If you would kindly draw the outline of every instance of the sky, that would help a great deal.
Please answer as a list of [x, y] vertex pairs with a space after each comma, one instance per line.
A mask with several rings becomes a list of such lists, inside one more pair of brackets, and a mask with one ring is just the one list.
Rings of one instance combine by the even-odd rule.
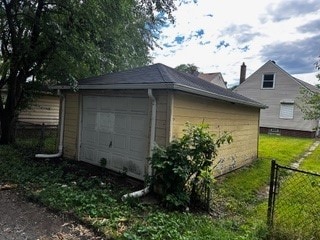
[[181, 64], [193, 64], [197, 66], [200, 72], [208, 73], [221, 72], [229, 87], [239, 84], [240, 67], [244, 61], [247, 67], [247, 78], [269, 60], [275, 61], [280, 67], [293, 76], [312, 84], [320, 83], [316, 77], [319, 72], [315, 68], [314, 64], [320, 54], [320, 0], [187, 0], [175, 1], [177, 9], [173, 13], [176, 21], [172, 24], [163, 24], [157, 43], [160, 46], [152, 51], [153, 63], [161, 63], [171, 67], [175, 67]]

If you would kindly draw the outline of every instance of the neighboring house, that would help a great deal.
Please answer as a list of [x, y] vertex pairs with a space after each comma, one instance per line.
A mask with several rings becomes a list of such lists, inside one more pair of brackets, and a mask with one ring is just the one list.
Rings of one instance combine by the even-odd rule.
[[174, 139], [182, 136], [186, 121], [197, 124], [204, 122], [209, 124], [211, 131], [217, 135], [225, 131], [230, 132], [234, 140], [230, 145], [226, 144], [220, 148], [217, 159], [220, 163], [216, 169], [217, 176], [250, 163], [257, 158], [259, 127], [258, 127], [260, 111], [264, 106], [257, 102], [189, 74], [183, 73], [162, 64], [155, 64], [150, 66], [84, 79], [78, 81], [78, 92], [74, 92], [67, 86], [56, 86], [55, 89], [60, 89], [64, 99], [61, 119], [63, 123], [63, 157], [75, 159], [97, 165], [104, 165], [111, 170], [125, 172], [130, 176], [142, 180], [149, 171], [147, 158], [151, 155], [154, 145], [166, 146]]
[[227, 87], [226, 83], [223, 78], [222, 74], [219, 72], [215, 72], [217, 73], [199, 73], [198, 76], [200, 78], [210, 82], [226, 89]]
[[[33, 127], [31, 126], [36, 126], [44, 124], [47, 126], [58, 126], [59, 122], [59, 113], [60, 101], [59, 96], [48, 92], [43, 92], [40, 96], [30, 103], [29, 107], [23, 110], [21, 110], [18, 116], [18, 121], [19, 125], [28, 126]], [[7, 93], [5, 87], [2, 91], [2, 96], [5, 100]]]
[[305, 120], [301, 108], [305, 106], [301, 99], [302, 96], [301, 91], [302, 89], [313, 92], [319, 92], [318, 88], [292, 76], [280, 67], [273, 61], [268, 61], [255, 72], [246, 79], [245, 74], [246, 68], [244, 63], [241, 67], [240, 80], [240, 85], [233, 91], [235, 92], [259, 102], [265, 104], [268, 108], [262, 110], [260, 118], [260, 133], [270, 133], [283, 135], [309, 137], [315, 137], [317, 132], [316, 129], [318, 126], [318, 121], [314, 120]]
[[59, 120], [59, 110], [60, 100], [58, 96], [57, 95], [47, 94], [42, 94], [42, 95], [38, 97], [35, 101], [31, 102], [29, 107], [28, 108], [21, 111], [18, 116], [18, 121], [22, 124], [26, 124], [32, 126], [37, 125], [41, 125], [43, 124], [47, 126], [58, 126]]

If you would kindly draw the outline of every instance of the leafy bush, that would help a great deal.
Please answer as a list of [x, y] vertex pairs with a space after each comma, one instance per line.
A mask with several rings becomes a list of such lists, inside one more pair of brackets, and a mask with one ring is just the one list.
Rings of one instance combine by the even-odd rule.
[[157, 147], [154, 151], [153, 155], [150, 160], [154, 173], [151, 178], [151, 182], [153, 186], [161, 195], [166, 206], [177, 209], [178, 208], [185, 207], [201, 199], [201, 195], [206, 194], [208, 190], [214, 181], [213, 172], [212, 174], [214, 158], [217, 156], [217, 150], [223, 143], [232, 141], [232, 137], [227, 133], [225, 133], [215, 140], [214, 135], [209, 132], [209, 125], [204, 123], [197, 125], [186, 123], [187, 128], [183, 130], [184, 133], [182, 137], [171, 142], [169, 146], [165, 148]]

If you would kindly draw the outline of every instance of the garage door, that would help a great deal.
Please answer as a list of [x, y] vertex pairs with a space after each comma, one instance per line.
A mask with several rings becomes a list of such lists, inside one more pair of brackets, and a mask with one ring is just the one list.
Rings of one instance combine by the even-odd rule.
[[148, 149], [148, 131], [149, 127], [148, 112], [148, 98], [121, 97], [83, 96], [82, 127], [80, 157], [81, 160], [92, 164], [101, 166], [101, 162], [106, 161], [106, 168], [120, 172], [125, 172], [130, 176], [143, 180], [145, 173], [145, 166]]

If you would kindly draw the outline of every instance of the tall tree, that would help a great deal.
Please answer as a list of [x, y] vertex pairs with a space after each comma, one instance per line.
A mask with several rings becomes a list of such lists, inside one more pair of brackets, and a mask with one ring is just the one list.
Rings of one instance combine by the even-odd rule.
[[[154, 39], [157, 28], [168, 16], [172, 20], [171, 13], [175, 8], [172, 0], [123, 0], [119, 1], [107, 0], [0, 0], [0, 45], [1, 49], [0, 56], [0, 113], [1, 133], [0, 144], [7, 144], [15, 141], [14, 133], [17, 114], [20, 106], [28, 101], [27, 96], [36, 89], [30, 86], [29, 78], [44, 84], [61, 83], [76, 84], [76, 79], [85, 77], [90, 75], [116, 71], [143, 65], [150, 61], [148, 51], [154, 44]], [[4, 88], [6, 93], [4, 97]]]
[[189, 73], [189, 74], [193, 74], [197, 73], [199, 68], [193, 64], [181, 64], [176, 67], [174, 68], [182, 72]]
[[[305, 104], [303, 108], [301, 108], [301, 110], [304, 114], [305, 119], [314, 120], [320, 120], [320, 85], [318, 84], [315, 86], [319, 88], [319, 91], [317, 92], [311, 92], [306, 90], [302, 90], [302, 97], [301, 99], [304, 104]], [[320, 70], [320, 55], [315, 63], [315, 66], [317, 70]], [[320, 74], [319, 72], [316, 76], [320, 82]]]

